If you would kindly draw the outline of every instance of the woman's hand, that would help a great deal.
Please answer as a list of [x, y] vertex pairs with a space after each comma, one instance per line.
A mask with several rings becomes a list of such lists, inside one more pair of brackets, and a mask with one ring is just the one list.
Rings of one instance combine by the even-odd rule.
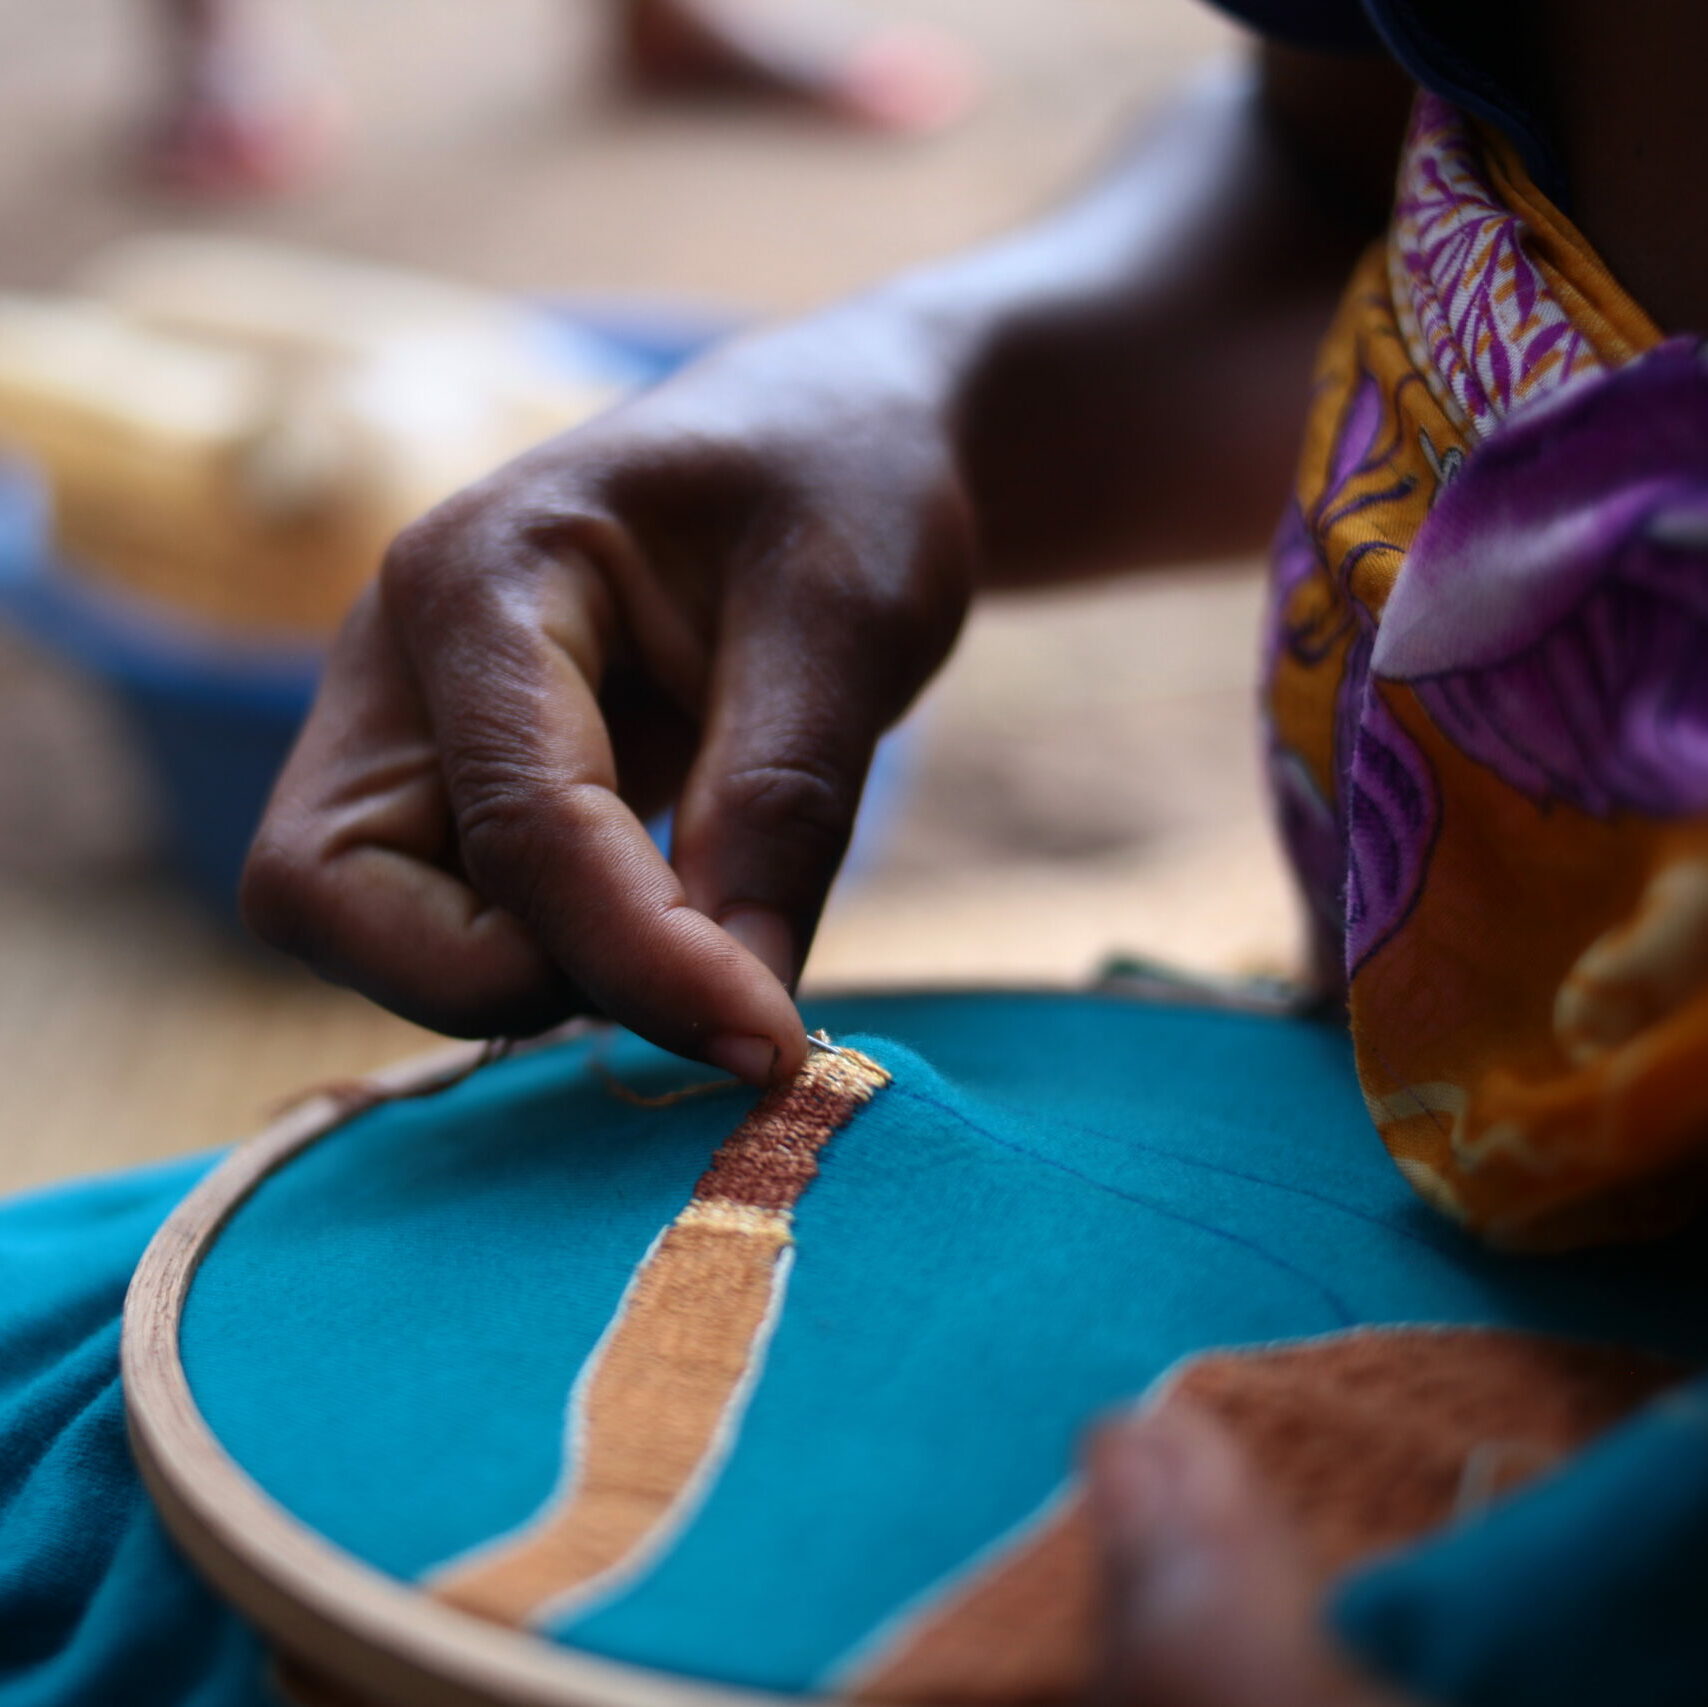
[[1209, 1416], [1175, 1401], [1162, 1411], [1117, 1421], [1095, 1437], [1090, 1458], [1091, 1501], [1106, 1564], [1108, 1624], [1099, 1702], [1114, 1707], [1403, 1707], [1403, 1701], [1358, 1671], [1349, 1657], [1336, 1649], [1322, 1620], [1319, 1592], [1293, 1537], [1225, 1431]]
[[[727, 348], [675, 379], [512, 463], [407, 529], [335, 646], [315, 709], [274, 795], [245, 877], [244, 908], [258, 934], [414, 1020], [460, 1034], [527, 1033], [579, 1012], [599, 1011], [667, 1047], [759, 1083], [797, 1067], [807, 1047], [790, 992], [849, 836], [874, 744], [947, 654], [974, 584], [971, 526], [926, 356], [881, 319], [856, 308]], [[671, 863], [652, 844], [643, 821], [675, 804]]]
[[[807, 1044], [789, 995], [846, 842], [873, 744], [946, 654], [976, 580], [1012, 583], [1241, 550], [1262, 538], [1285, 487], [1315, 344], [1348, 264], [1380, 217], [1357, 174], [1392, 152], [1407, 95], [1403, 83], [1356, 61], [1269, 50], [1257, 72], [1222, 73], [1197, 84], [1087, 193], [1036, 225], [817, 319], [730, 347], [664, 386], [515, 462], [407, 530], [337, 644], [317, 706], [272, 802], [246, 876], [245, 908], [259, 934], [410, 1017], [451, 1032], [522, 1033], [591, 1010], [757, 1083], [799, 1065]], [[676, 802], [672, 865], [648, 841], [641, 820]]]

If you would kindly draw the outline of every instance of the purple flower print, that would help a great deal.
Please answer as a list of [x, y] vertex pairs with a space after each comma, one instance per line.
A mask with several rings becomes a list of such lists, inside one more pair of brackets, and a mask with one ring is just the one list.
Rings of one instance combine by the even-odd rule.
[[[1407, 476], [1363, 479], [1391, 467], [1400, 421], [1387, 409], [1381, 386], [1370, 373], [1359, 373], [1340, 418], [1322, 491], [1307, 516], [1296, 506], [1288, 511], [1274, 548], [1268, 664], [1272, 673], [1284, 655], [1311, 669], [1326, 668], [1334, 650], [1344, 645], [1336, 686], [1333, 742], [1334, 798], [1326, 799], [1301, 757], [1272, 739], [1267, 771], [1282, 843], [1309, 905], [1315, 964], [1353, 969], [1401, 923], [1422, 881], [1437, 819], [1433, 780], [1416, 747], [1371, 688], [1368, 672], [1376, 626], [1371, 615], [1351, 594], [1347, 583], [1358, 563], [1371, 551], [1399, 554], [1399, 544], [1369, 538], [1336, 564], [1325, 563], [1316, 542], [1340, 521], [1404, 495]], [[1333, 581], [1336, 596], [1311, 603], [1309, 619], [1288, 621], [1294, 596], [1315, 575]]]
[[1350, 741], [1350, 763], [1342, 786], [1346, 869], [1346, 965], [1348, 978], [1402, 925], [1422, 888], [1440, 819], [1437, 785], [1426, 759], [1390, 709], [1366, 665], [1360, 675], [1356, 730]]
[[1592, 345], [1551, 291], [1530, 252], [1528, 227], [1495, 191], [1482, 160], [1482, 150], [1463, 116], [1437, 95], [1420, 95], [1397, 186], [1394, 240], [1408, 306], [1435, 371], [1480, 435], [1491, 431], [1541, 382], [1553, 389], [1592, 376], [1602, 365]]
[[1622, 810], [1670, 817], [1708, 809], [1708, 369], [1694, 340], [1674, 340], [1622, 369], [1537, 406], [1521, 409], [1469, 459], [1422, 527], [1386, 608], [1371, 660], [1377, 678], [1410, 684], [1439, 728], [1462, 750], [1539, 804], [1558, 799], [1600, 817]]
[[1314, 976], [1334, 986], [1341, 980], [1344, 942], [1344, 894], [1346, 867], [1343, 838], [1334, 810], [1314, 782], [1303, 760], [1272, 738], [1266, 756], [1266, 778], [1277, 831], [1290, 868], [1306, 904], [1310, 967]]

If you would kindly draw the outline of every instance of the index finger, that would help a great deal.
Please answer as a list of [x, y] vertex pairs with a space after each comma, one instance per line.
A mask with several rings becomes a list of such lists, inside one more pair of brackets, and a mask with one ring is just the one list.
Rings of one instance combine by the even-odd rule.
[[666, 1048], [702, 1059], [755, 1084], [797, 1069], [807, 1050], [803, 1026], [791, 998], [772, 971], [689, 903], [681, 884], [633, 811], [623, 802], [596, 691], [614, 618], [603, 583], [586, 563], [513, 538], [497, 543], [479, 567], [429, 546], [423, 556], [404, 554], [387, 567], [386, 606], [411, 664], [433, 731], [463, 867], [480, 894], [520, 920], [561, 971], [600, 1011]]
[[478, 896], [456, 869], [451, 815], [425, 714], [370, 591], [362, 597], [335, 643], [314, 706], [274, 791], [244, 871], [244, 917], [258, 936], [422, 1025], [461, 1035], [528, 1034], [586, 1009], [586, 1002], [514, 917]]

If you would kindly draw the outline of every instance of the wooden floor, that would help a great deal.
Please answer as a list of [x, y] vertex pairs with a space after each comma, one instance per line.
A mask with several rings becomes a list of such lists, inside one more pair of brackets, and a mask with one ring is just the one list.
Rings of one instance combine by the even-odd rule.
[[[197, 224], [286, 235], [520, 289], [691, 294], [776, 312], [811, 302], [1013, 220], [1083, 169], [1134, 111], [1229, 36], [1190, 0], [902, 0], [885, 7], [959, 28], [988, 59], [994, 85], [984, 109], [952, 136], [918, 145], [849, 136], [798, 118], [730, 110], [666, 111], [628, 104], [600, 86], [597, 8], [524, 0], [324, 0], [303, 10], [320, 28], [354, 114], [343, 168], [321, 191], [279, 204], [209, 213], [145, 199], [125, 175], [120, 147], [147, 95], [144, 0], [0, 0], [0, 289], [60, 283], [104, 240], [142, 228]], [[1078, 978], [1112, 947], [1220, 966], [1275, 966], [1290, 954], [1293, 918], [1260, 811], [1250, 707], [1258, 592], [1254, 568], [1238, 566], [988, 609], [919, 716], [907, 763], [912, 779], [879, 844], [835, 900], [810, 972], [818, 983]], [[0, 1190], [227, 1141], [302, 1087], [356, 1073], [426, 1043], [421, 1033], [254, 950], [197, 912], [151, 864], [148, 794], [112, 708], [53, 664], [0, 635]]]

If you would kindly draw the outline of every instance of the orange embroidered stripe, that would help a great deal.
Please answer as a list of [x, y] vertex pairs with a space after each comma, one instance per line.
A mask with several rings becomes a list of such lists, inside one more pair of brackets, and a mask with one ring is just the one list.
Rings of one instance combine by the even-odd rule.
[[428, 1590], [442, 1600], [502, 1624], [521, 1625], [562, 1614], [640, 1568], [679, 1530], [728, 1449], [784, 1296], [792, 1250], [791, 1211], [817, 1173], [819, 1153], [855, 1111], [891, 1080], [887, 1071], [856, 1051], [819, 1049], [791, 1082], [767, 1093], [717, 1152], [690, 1199], [638, 1268], [610, 1327], [584, 1367], [570, 1397], [566, 1474], [542, 1510], [526, 1524], [434, 1574]]

